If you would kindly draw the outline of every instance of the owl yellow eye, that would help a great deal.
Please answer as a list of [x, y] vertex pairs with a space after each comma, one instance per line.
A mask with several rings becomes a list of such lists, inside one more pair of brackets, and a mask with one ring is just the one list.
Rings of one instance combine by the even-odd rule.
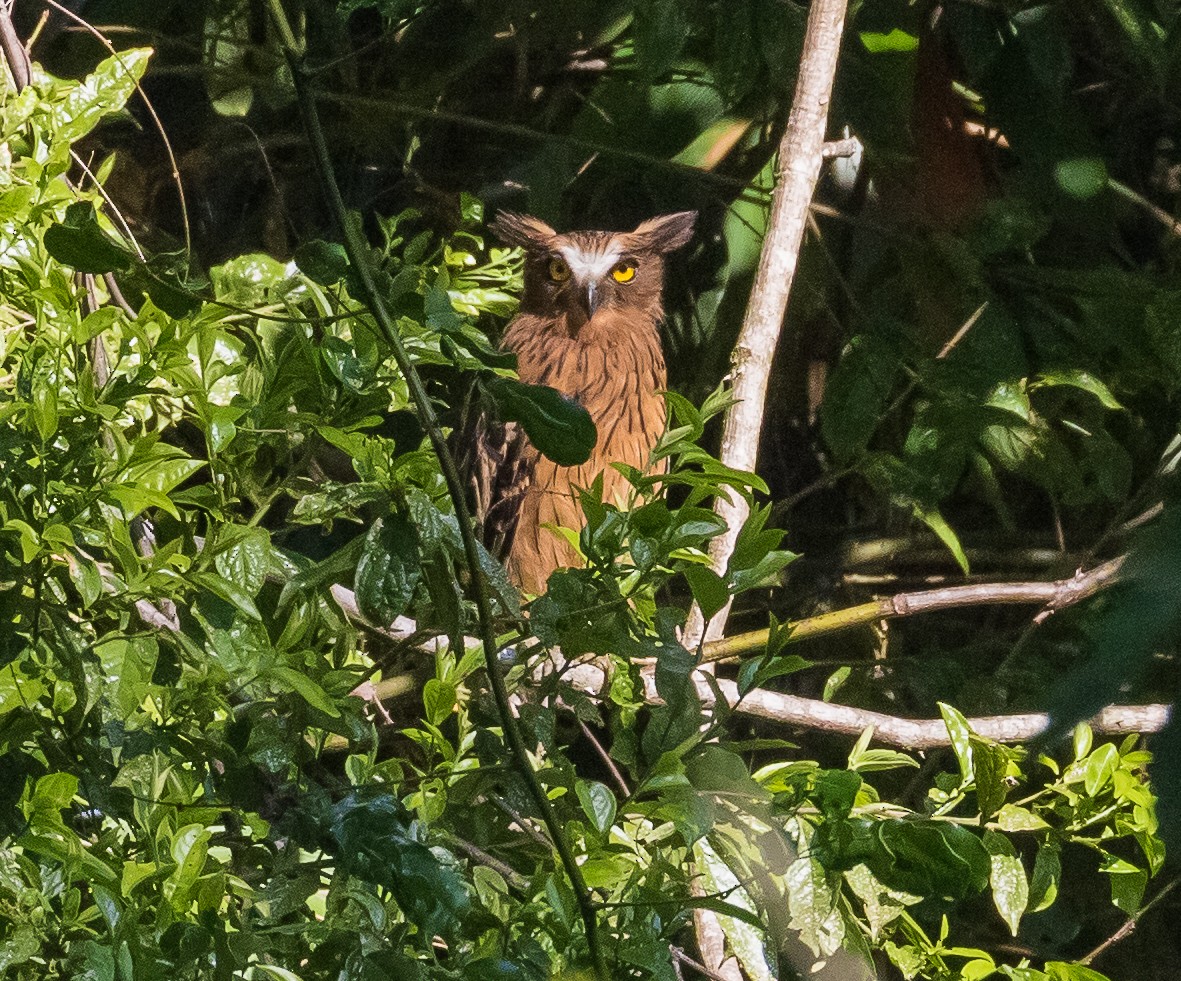
[[612, 270], [612, 275], [615, 280], [620, 283], [626, 283], [630, 281], [634, 278], [636, 271], [636, 267], [629, 263], [618, 263]]
[[565, 262], [557, 258], [552, 258], [549, 262], [548, 269], [548, 273], [551, 279], [556, 282], [564, 282], [570, 278], [571, 272]]

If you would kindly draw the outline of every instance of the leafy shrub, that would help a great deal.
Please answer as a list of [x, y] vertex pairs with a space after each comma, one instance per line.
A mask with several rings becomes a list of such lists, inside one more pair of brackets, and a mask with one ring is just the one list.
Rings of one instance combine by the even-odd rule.
[[[47, 78], [3, 101], [3, 146], [12, 159], [0, 178], [0, 317], [4, 390], [0, 397], [0, 611], [12, 627], [0, 636], [0, 905], [6, 978], [544, 978], [587, 962], [579, 903], [506, 752], [502, 720], [485, 697], [481, 654], [463, 639], [471, 620], [455, 513], [385, 340], [354, 295], [354, 271], [336, 246], [311, 242], [288, 264], [254, 254], [221, 265], [204, 285], [183, 278], [165, 257], [143, 256], [105, 209], [97, 187], [68, 185], [70, 145], [127, 99], [148, 55], [135, 50], [106, 61], [81, 84]], [[676, 978], [670, 947], [682, 944], [696, 907], [717, 911], [748, 974], [768, 978], [780, 953], [802, 945], [818, 957], [883, 950], [907, 977], [1094, 978], [1077, 965], [999, 965], [988, 952], [947, 942], [986, 892], [1008, 931], [1056, 900], [1065, 847], [1094, 849], [1120, 909], [1136, 910], [1163, 857], [1136, 742], [1094, 747], [1081, 729], [1067, 767], [976, 738], [956, 711], [945, 710], [959, 772], [937, 775], [918, 809], [890, 803], [869, 777], [917, 764], [910, 756], [857, 744], [843, 768], [793, 758], [783, 740], [732, 741], [724, 699], [677, 639], [682, 613], [664, 587], [683, 582], [707, 612], [773, 579], [792, 558], [757, 506], [724, 576], [707, 569], [702, 550], [721, 528], [709, 505], [716, 494], [764, 491], [757, 477], [728, 470], [696, 443], [727, 397], [719, 390], [700, 409], [671, 394], [671, 427], [653, 455], [668, 471], [629, 472], [635, 500], [622, 510], [587, 488], [579, 545], [587, 566], [557, 573], [526, 619], [494, 559], [481, 557], [494, 588], [506, 670], [540, 775], [593, 895], [619, 976]], [[412, 360], [431, 374], [434, 397], [457, 401], [466, 376], [519, 400], [537, 395], [497, 384], [512, 373], [480, 329], [480, 317], [509, 311], [518, 268], [511, 252], [484, 248], [479, 202], [464, 198], [465, 229], [441, 246], [406, 214], [380, 223], [382, 244], [369, 258]], [[743, 692], [799, 667], [778, 629], [759, 661], [738, 676]], [[367, 680], [389, 690], [409, 677], [389, 725], [362, 696]], [[571, 718], [609, 744], [609, 757], [572, 749]], [[585, 655], [598, 655], [599, 689], [574, 683]], [[423, 630], [408, 638], [388, 628], [406, 614]], [[751, 775], [746, 751], [774, 756]]]

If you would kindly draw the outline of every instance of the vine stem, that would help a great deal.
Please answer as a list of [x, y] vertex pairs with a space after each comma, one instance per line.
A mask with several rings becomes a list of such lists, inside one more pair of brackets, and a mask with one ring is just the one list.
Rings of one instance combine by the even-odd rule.
[[361, 288], [362, 298], [390, 345], [395, 360], [407, 383], [421, 423], [438, 458], [459, 526], [476, 606], [480, 638], [484, 650], [486, 670], [510, 753], [532, 797], [573, 888], [584, 925], [586, 937], [598, 981], [609, 981], [610, 976], [600, 936], [596, 908], [571, 846], [529, 758], [528, 749], [511, 710], [508, 691], [497, 656], [498, 646], [493, 626], [488, 585], [479, 562], [478, 548], [466, 502], [463, 483], [420, 375], [409, 358], [393, 320], [374, 283], [367, 244], [355, 223], [350, 222], [332, 168], [331, 159], [301, 51], [280, 0], [268, 0], [270, 12], [290, 65], [300, 111], [329, 207], [344, 239], [344, 246]]

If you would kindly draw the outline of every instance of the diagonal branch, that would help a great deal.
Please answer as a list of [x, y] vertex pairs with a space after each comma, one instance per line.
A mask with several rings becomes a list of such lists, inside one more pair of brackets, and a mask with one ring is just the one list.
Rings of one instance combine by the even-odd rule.
[[[984, 583], [897, 594], [853, 607], [822, 614], [790, 623], [789, 644], [857, 626], [923, 613], [982, 605], [1041, 605], [1042, 609], [1032, 620], [1036, 626], [1055, 612], [1093, 595], [1115, 582], [1125, 557], [1121, 556], [1086, 571], [1080, 571], [1068, 579], [1046, 582]], [[767, 629], [735, 635], [705, 643], [701, 660], [706, 663], [728, 660], [760, 650], [766, 645], [770, 635]]]
[[[772, 359], [778, 342], [802, 243], [810, 205], [824, 158], [827, 116], [846, 12], [846, 0], [813, 0], [808, 16], [796, 90], [786, 130], [780, 143], [776, 185], [766, 234], [746, 314], [732, 357], [733, 396], [737, 402], [726, 412], [720, 456], [722, 463], [739, 470], [754, 471]], [[713, 569], [724, 572], [750, 507], [745, 499], [733, 494], [732, 499], [718, 498], [716, 510], [729, 529], [711, 543], [710, 554]], [[685, 631], [686, 645], [695, 649], [703, 639], [710, 640], [723, 636], [729, 604], [706, 625], [696, 604]]]

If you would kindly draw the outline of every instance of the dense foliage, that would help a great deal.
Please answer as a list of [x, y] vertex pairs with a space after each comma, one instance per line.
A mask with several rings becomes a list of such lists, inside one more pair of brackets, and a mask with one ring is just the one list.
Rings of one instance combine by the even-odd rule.
[[[1178, 523], [1169, 497], [1180, 366], [1170, 210], [1180, 189], [1165, 139], [1176, 125], [1173, 14], [1121, 2], [1099, 11], [950, 4], [933, 30], [924, 11], [886, 2], [853, 10], [832, 118], [864, 141], [863, 169], [834, 165], [795, 291], [757, 476], [725, 468], [708, 447], [728, 394], [718, 385], [753, 273], [806, 11], [783, 2], [353, 3], [307, 4], [294, 25], [310, 60], [352, 221], [372, 244], [366, 256], [345, 255], [307, 157], [289, 63], [261, 4], [90, 4], [90, 20], [129, 25], [153, 45], [109, 54], [53, 18], [41, 42], [62, 79], [38, 69], [26, 89], [4, 80], [0, 130], [0, 616], [0, 848], [0, 976], [14, 978], [523, 978], [591, 976], [585, 910], [589, 899], [613, 977], [693, 977], [694, 911], [713, 911], [746, 978], [1123, 979], [1172, 976], [1149, 911], [1133, 966], [1085, 956], [1156, 897], [1165, 856], [1146, 775], [1151, 756], [1136, 736], [1012, 748], [975, 735], [965, 715], [1055, 704], [1063, 729], [1108, 701], [1167, 698], [1174, 687]], [[520, 290], [520, 257], [485, 237], [484, 203], [524, 208], [562, 225], [622, 225], [662, 209], [699, 207], [706, 231], [669, 280], [670, 425], [625, 509], [585, 491], [584, 568], [560, 572], [526, 610], [493, 556], [481, 552], [515, 724], [489, 695], [457, 513], [407, 379], [366, 302], [362, 262], [459, 450], [475, 406], [520, 419], [550, 455], [587, 450], [585, 419], [561, 400], [519, 384], [492, 340]], [[1025, 617], [963, 615], [805, 645], [780, 623], [862, 598], [856, 574], [889, 591], [926, 577], [1046, 578], [1114, 553], [1164, 499], [1122, 589], [1033, 631]], [[772, 629], [731, 676], [741, 695], [786, 688], [901, 714], [942, 715], [950, 749], [921, 756], [755, 722], [728, 703], [677, 638], [690, 598], [712, 612], [737, 596], [739, 621]], [[745, 493], [756, 505], [724, 575], [708, 570], [703, 551], [721, 527], [709, 506], [719, 493]], [[581, 896], [522, 778], [523, 761], [538, 773], [588, 892]], [[178, 148], [184, 207], [137, 89], [141, 80]], [[1165, 734], [1161, 791], [1181, 785]], [[530, 759], [514, 757], [506, 726], [525, 733]]]

